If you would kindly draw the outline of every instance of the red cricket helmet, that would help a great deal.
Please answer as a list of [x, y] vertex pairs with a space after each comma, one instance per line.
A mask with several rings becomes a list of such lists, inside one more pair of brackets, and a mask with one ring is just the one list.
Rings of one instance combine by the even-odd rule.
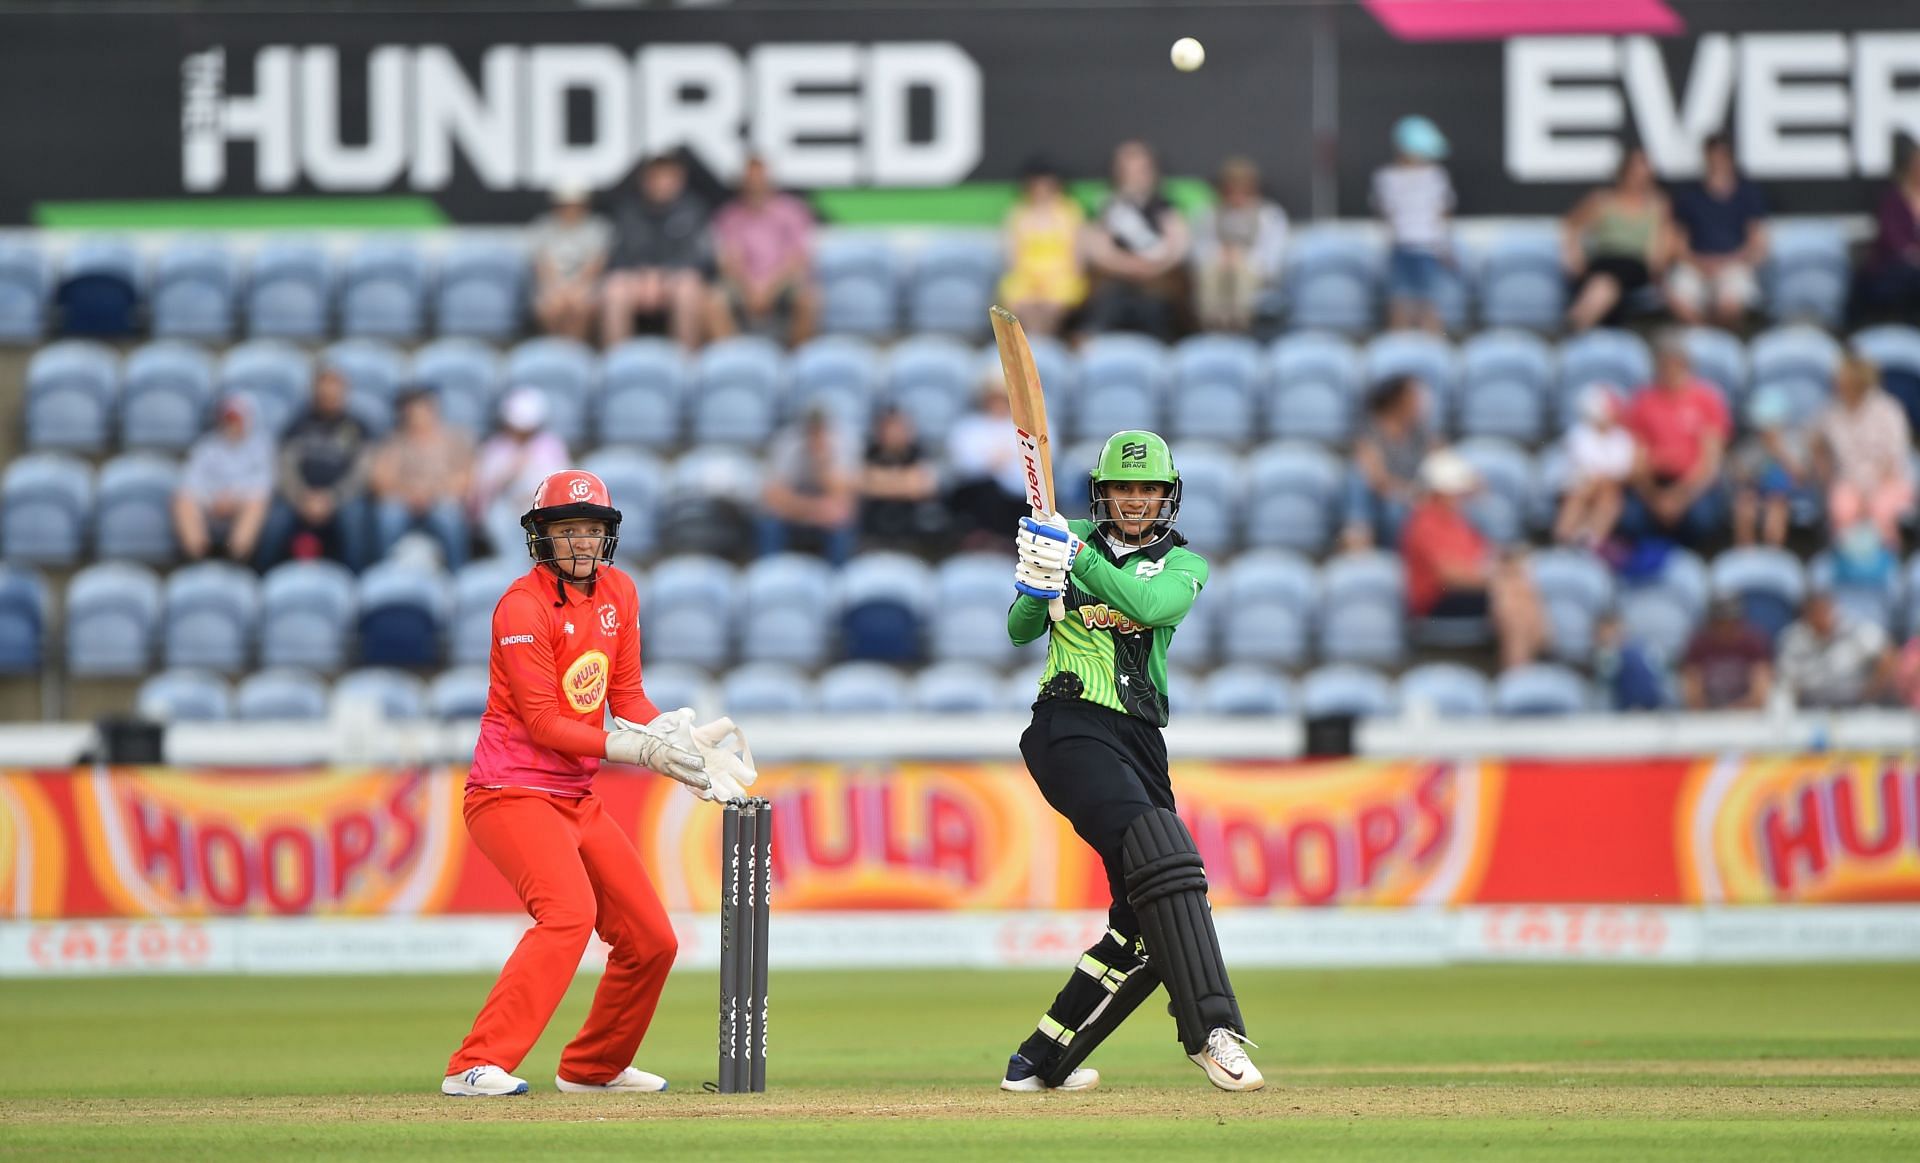
[[571, 469], [547, 475], [535, 489], [532, 506], [521, 518], [521, 525], [526, 531], [529, 554], [535, 561], [554, 568], [553, 540], [544, 530], [553, 523], [570, 520], [596, 520], [608, 527], [599, 556], [599, 564], [612, 564], [622, 513], [612, 506], [608, 489], [597, 475], [583, 470]]

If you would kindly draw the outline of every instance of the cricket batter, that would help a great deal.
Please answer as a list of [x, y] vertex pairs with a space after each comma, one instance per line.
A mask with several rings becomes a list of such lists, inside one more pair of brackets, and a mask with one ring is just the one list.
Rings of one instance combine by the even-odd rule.
[[[594, 930], [610, 945], [607, 965], [584, 1025], [562, 1053], [555, 1081], [560, 1092], [636, 1093], [666, 1090], [666, 1080], [631, 1065], [654, 1012], [678, 947], [671, 925], [634, 845], [591, 792], [602, 759], [648, 767], [708, 795], [703, 755], [667, 737], [685, 710], [662, 715], [642, 689], [637, 595], [633, 579], [612, 564], [621, 518], [601, 480], [591, 473], [571, 469], [545, 477], [522, 521], [534, 567], [507, 589], [493, 613], [489, 695], [467, 783], [463, 815], [475, 844], [511, 883], [534, 921], [508, 960], [466, 1038], [449, 1060], [441, 1092], [457, 1097], [528, 1094], [528, 1083], [512, 1074], [542, 1032], [569, 985]], [[606, 731], [602, 726], [608, 705], [620, 719], [650, 726]]]
[[[1163, 982], [1184, 1050], [1217, 1088], [1233, 1091], [1258, 1090], [1265, 1080], [1245, 1051], [1245, 1028], [1222, 958], [1208, 903], [1204, 863], [1175, 808], [1162, 729], [1168, 720], [1166, 653], [1170, 638], [1208, 580], [1209, 567], [1174, 529], [1182, 494], [1179, 476], [1162, 437], [1133, 429], [1110, 437], [1090, 475], [1090, 521], [1022, 517], [1009, 635], [1023, 645], [1049, 633], [1047, 667], [1020, 750], [1043, 796], [1103, 859], [1112, 897], [1107, 934], [1086, 952], [1036, 1029], [1011, 1058], [1001, 1088], [1009, 1091], [1086, 1090], [1098, 1086], [1098, 1072], [1078, 1064]], [[1050, 624], [1047, 602], [1064, 596], [1065, 620]]]

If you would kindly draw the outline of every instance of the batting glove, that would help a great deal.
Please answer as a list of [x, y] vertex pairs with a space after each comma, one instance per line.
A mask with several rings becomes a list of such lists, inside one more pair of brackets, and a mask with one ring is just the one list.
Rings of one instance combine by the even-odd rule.
[[1016, 564], [1015, 577], [1015, 588], [1021, 594], [1044, 601], [1050, 601], [1063, 596], [1066, 584], [1066, 575], [1064, 570], [1034, 566], [1023, 558]]
[[1065, 519], [1057, 514], [1051, 514], [1044, 518], [1022, 517], [1016, 537], [1016, 546], [1022, 559], [1038, 568], [1070, 571], [1077, 555], [1083, 547], [1081, 539], [1072, 533]]
[[604, 756], [612, 761], [642, 766], [687, 785], [698, 793], [709, 789], [712, 784], [703, 771], [705, 761], [696, 748], [678, 738], [688, 731], [692, 715], [691, 709], [684, 709], [664, 713], [651, 723], [643, 726], [615, 717], [616, 730], [608, 733]]

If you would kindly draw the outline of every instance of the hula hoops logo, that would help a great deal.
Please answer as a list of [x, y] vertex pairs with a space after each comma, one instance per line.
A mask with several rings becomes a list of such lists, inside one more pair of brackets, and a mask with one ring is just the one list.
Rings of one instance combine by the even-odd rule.
[[593, 712], [601, 706], [606, 696], [608, 681], [608, 659], [604, 653], [594, 650], [583, 654], [570, 665], [562, 677], [562, 688], [572, 708], [579, 713]]

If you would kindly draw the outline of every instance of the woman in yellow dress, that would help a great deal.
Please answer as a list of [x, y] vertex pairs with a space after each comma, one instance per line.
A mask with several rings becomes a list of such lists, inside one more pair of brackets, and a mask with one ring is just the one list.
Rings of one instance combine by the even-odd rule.
[[1085, 299], [1087, 284], [1077, 241], [1085, 216], [1077, 203], [1066, 194], [1058, 172], [1045, 161], [1035, 159], [1023, 171], [1021, 199], [1009, 212], [1004, 226], [1008, 266], [1000, 286], [999, 299], [1020, 317], [1026, 331], [1050, 335], [1058, 333], [1065, 317]]

